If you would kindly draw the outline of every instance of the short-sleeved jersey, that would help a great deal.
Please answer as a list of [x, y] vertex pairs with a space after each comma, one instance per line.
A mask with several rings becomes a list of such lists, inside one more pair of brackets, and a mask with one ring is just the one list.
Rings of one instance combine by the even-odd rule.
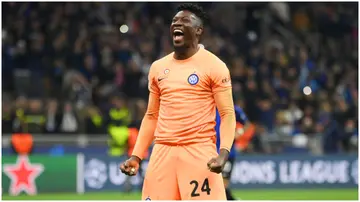
[[[245, 125], [248, 120], [248, 119], [245, 113], [241, 107], [235, 105], [234, 107], [235, 111], [236, 122], [242, 124], [240, 125]], [[217, 136], [217, 148], [219, 152], [220, 146], [220, 125], [221, 121], [220, 116], [217, 110], [216, 113], [216, 124], [215, 128]], [[235, 146], [234, 143], [230, 151], [229, 158], [233, 158], [237, 155], [236, 154]]]
[[225, 64], [217, 57], [201, 47], [196, 54], [185, 60], [175, 60], [172, 53], [153, 63], [150, 69], [149, 76], [149, 91], [154, 94], [158, 95], [160, 99], [160, 104], [159, 115], [156, 129], [154, 134], [156, 143], [181, 144], [204, 142], [210, 139], [215, 140], [215, 105], [214, 94], [221, 91], [231, 88], [231, 84], [229, 71]]

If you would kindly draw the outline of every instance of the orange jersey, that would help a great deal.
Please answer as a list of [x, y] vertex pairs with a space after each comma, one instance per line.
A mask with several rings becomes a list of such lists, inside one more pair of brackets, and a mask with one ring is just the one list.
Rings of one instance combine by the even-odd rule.
[[149, 73], [149, 88], [150, 92], [159, 96], [160, 102], [159, 114], [155, 134], [155, 143], [176, 144], [182, 144], [204, 142], [215, 137], [215, 104], [214, 93], [226, 90], [231, 88], [231, 84], [229, 71], [224, 62], [207, 50], [200, 48], [196, 54], [185, 60], [175, 60], [172, 53], [154, 62]]

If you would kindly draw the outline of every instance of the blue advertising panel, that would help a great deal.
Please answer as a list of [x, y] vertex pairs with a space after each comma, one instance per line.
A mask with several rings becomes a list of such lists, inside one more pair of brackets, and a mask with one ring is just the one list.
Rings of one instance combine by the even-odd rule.
[[[264, 156], [239, 156], [234, 165], [231, 181], [231, 186], [234, 188], [244, 189], [251, 188], [353, 188], [357, 187], [358, 181], [358, 155], [352, 155], [314, 156], [304, 155], [300, 156], [294, 155]], [[121, 173], [119, 169], [119, 164], [127, 158], [116, 158], [105, 156], [84, 155], [83, 166], [79, 166], [83, 171], [83, 181], [84, 191], [123, 191], [131, 189], [137, 190], [141, 189], [143, 179], [140, 175], [144, 176], [148, 162], [143, 160], [142, 170], [141, 174], [133, 177], [128, 177]]]

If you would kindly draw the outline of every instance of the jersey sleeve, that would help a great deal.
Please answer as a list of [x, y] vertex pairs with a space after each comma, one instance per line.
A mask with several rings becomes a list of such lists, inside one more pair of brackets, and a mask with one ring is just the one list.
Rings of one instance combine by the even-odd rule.
[[160, 94], [160, 92], [156, 78], [156, 67], [155, 63], [153, 63], [150, 68], [148, 76], [148, 88], [150, 92], [156, 94]]
[[147, 111], [146, 112], [141, 124], [138, 136], [133, 150], [132, 155], [136, 156], [141, 159], [145, 158], [145, 154], [154, 139], [154, 133], [156, 129], [158, 117], [159, 108], [160, 104], [160, 100], [159, 96], [151, 92], [150, 92]]
[[215, 93], [223, 91], [232, 87], [231, 83], [231, 79], [229, 70], [226, 65], [222, 62], [218, 62], [211, 70], [210, 76], [212, 92]]
[[236, 120], [235, 115], [234, 106], [232, 98], [232, 88], [228, 88], [225, 90], [214, 94], [215, 103], [219, 113], [221, 121], [220, 126], [220, 149], [225, 149], [229, 151], [230, 152], [232, 145], [234, 141], [236, 125]]
[[156, 70], [154, 62], [150, 68], [148, 79], [149, 79], [148, 86], [150, 92], [149, 94], [148, 107], [144, 117], [142, 121], [137, 139], [133, 150], [132, 155], [136, 156], [141, 159], [145, 158], [145, 154], [154, 139], [154, 133], [156, 129], [157, 123], [160, 104], [160, 92], [157, 84], [156, 77]]

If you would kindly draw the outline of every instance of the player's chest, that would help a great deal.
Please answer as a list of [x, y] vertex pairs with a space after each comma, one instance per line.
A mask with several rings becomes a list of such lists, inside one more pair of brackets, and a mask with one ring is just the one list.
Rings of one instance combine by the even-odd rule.
[[208, 77], [206, 72], [199, 68], [191, 66], [180, 66], [178, 67], [170, 68], [166, 68], [160, 69], [156, 79], [158, 84], [159, 89], [162, 94], [176, 90], [180, 91], [181, 90], [201, 91], [209, 89]]

